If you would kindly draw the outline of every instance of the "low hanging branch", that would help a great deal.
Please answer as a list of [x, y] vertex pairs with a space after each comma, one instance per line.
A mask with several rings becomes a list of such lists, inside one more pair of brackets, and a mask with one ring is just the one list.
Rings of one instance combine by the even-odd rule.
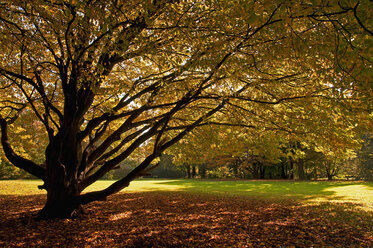
[[154, 149], [153, 153], [146, 158], [142, 163], [130, 172], [127, 176], [120, 180], [114, 183], [104, 190], [91, 192], [84, 194], [79, 197], [79, 202], [82, 204], [87, 204], [93, 201], [106, 199], [106, 197], [119, 191], [129, 186], [130, 182], [137, 178], [140, 174], [144, 172], [153, 160], [159, 156], [162, 152], [172, 145], [178, 142], [203, 121], [213, 115], [225, 106], [226, 101], [223, 102], [210, 111], [190, 125], [177, 135], [169, 141], [162, 145], [158, 149]]
[[45, 179], [45, 169], [39, 165], [36, 164], [30, 160], [26, 159], [21, 156], [16, 154], [12, 148], [9, 141], [8, 134], [8, 124], [6, 120], [4, 118], [0, 117], [1, 137], [1, 144], [2, 144], [5, 155], [10, 162], [17, 167], [26, 171], [32, 175], [37, 177], [43, 180]]
[[[31, 4], [18, 1], [6, 1], [0, 5], [0, 52], [2, 59], [0, 63], [0, 110], [4, 116], [11, 114], [16, 102], [25, 102], [29, 108], [19, 115], [23, 122], [14, 122], [28, 125], [36, 119], [41, 121], [48, 143], [44, 151], [45, 163], [41, 166], [16, 154], [9, 143], [7, 118], [0, 118], [1, 141], [6, 157], [16, 166], [44, 180], [44, 187], [48, 192], [46, 204], [40, 214], [43, 218], [67, 218], [79, 215], [82, 204], [102, 199], [128, 186], [131, 181], [152, 169], [151, 163], [164, 151], [179, 141], [195, 128], [210, 124], [237, 127], [280, 130], [284, 132], [303, 131], [303, 126], [311, 125], [297, 117], [308, 114], [324, 116], [324, 112], [339, 104], [338, 99], [350, 98], [348, 87], [360, 88], [354, 81], [369, 82], [370, 78], [363, 73], [352, 73], [357, 64], [368, 69], [372, 66], [368, 60], [361, 63], [360, 59], [367, 51], [364, 47], [365, 38], [360, 37], [361, 32], [370, 33], [364, 18], [362, 5], [347, 6], [331, 3], [323, 5], [310, 3], [304, 4], [264, 1], [250, 1], [246, 4], [237, 4], [232, 0], [213, 2], [176, 1], [170, 0], [144, 1], [139, 4], [129, 1], [85, 1], [59, 2], [36, 0]], [[83, 190], [133, 156], [143, 159], [128, 175], [101, 191], [81, 194]], [[353, 68], [347, 71], [336, 72], [334, 55], [344, 46], [352, 55], [339, 63], [346, 63], [342, 68]], [[333, 30], [333, 22], [344, 26]], [[330, 124], [338, 120], [330, 117]], [[143, 149], [146, 154], [135, 154]], [[337, 39], [343, 36], [355, 39]], [[302, 105], [303, 100], [310, 103], [306, 106]], [[288, 121], [288, 117], [298, 121]], [[337, 90], [319, 90], [332, 88]], [[22, 51], [21, 55], [14, 51]]]

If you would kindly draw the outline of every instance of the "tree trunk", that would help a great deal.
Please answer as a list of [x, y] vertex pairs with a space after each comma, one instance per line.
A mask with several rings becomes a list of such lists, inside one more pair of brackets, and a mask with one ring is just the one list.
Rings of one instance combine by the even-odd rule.
[[265, 179], [265, 168], [261, 163], [260, 170], [260, 179]]
[[238, 178], [239, 177], [238, 168], [238, 161], [236, 160], [233, 164], [232, 166], [234, 178]]
[[194, 165], [192, 165], [192, 172], [191, 177], [194, 179], [196, 176], [196, 166]]
[[65, 218], [77, 218], [82, 212], [82, 208], [79, 199], [80, 194], [82, 190], [78, 187], [78, 170], [82, 153], [81, 144], [78, 142], [77, 137], [78, 128], [76, 126], [70, 125], [60, 131], [49, 144], [46, 150], [46, 176], [44, 188], [47, 190], [47, 200], [45, 205], [38, 215], [38, 218], [42, 219]]
[[327, 173], [327, 176], [328, 180], [333, 180], [333, 174]]
[[199, 170], [199, 173], [202, 179], [205, 179], [206, 177], [206, 173], [207, 169], [206, 168], [206, 164], [202, 164], [198, 166]]
[[187, 174], [187, 178], [190, 179], [191, 179], [191, 166], [188, 164], [185, 165], [185, 166]]
[[318, 173], [316, 167], [315, 167], [312, 173], [314, 175], [312, 175], [314, 179], [317, 179], [318, 177]]
[[290, 159], [290, 170], [289, 179], [294, 179], [294, 163], [292, 159]]
[[288, 177], [286, 172], [285, 165], [286, 162], [281, 159], [281, 178], [283, 179], [287, 179]]
[[45, 205], [42, 210], [38, 214], [38, 219], [43, 219], [64, 218], [62, 219], [71, 218], [77, 218], [83, 213], [83, 209], [81, 205], [78, 200], [79, 194], [74, 194], [71, 189], [61, 188], [61, 189], [47, 193], [47, 201]]
[[259, 179], [260, 177], [259, 167], [257, 162], [254, 162], [253, 165], [253, 171], [252, 176], [253, 174], [253, 179]]
[[42, 210], [38, 213], [38, 218], [42, 219], [65, 218], [77, 218], [82, 212], [82, 208], [80, 203], [78, 199], [81, 191], [78, 186], [78, 181], [74, 174], [66, 173], [66, 170], [60, 165], [54, 165], [55, 170], [49, 173], [49, 176], [46, 181], [47, 199], [46, 203]]
[[303, 160], [300, 160], [298, 163], [298, 174], [299, 180], [305, 180], [306, 178], [305, 172], [304, 171], [304, 167]]

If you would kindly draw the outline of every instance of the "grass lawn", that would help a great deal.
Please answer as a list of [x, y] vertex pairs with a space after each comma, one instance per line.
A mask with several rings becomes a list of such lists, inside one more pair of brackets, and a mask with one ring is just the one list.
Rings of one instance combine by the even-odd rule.
[[[36, 180], [10, 180], [0, 182], [0, 213], [3, 217], [0, 221], [0, 247], [373, 247], [373, 183], [340, 181], [320, 181], [316, 182], [286, 181], [190, 180], [136, 180], [120, 194], [109, 197], [106, 202], [96, 202], [86, 206], [87, 215], [83, 219], [73, 220], [35, 221], [33, 217], [42, 206], [45, 200], [45, 192], [37, 189], [41, 182]], [[86, 190], [90, 191], [103, 189], [114, 181], [99, 181]]]
[[[190, 180], [186, 179], [170, 180], [151, 180], [143, 179], [132, 182], [129, 187], [121, 192], [140, 192], [163, 191], [167, 192], [174, 191], [178, 191], [194, 193], [242, 196], [276, 200], [284, 200], [288, 199], [301, 201], [305, 203], [322, 202], [352, 203], [365, 209], [373, 211], [373, 182], [335, 181], [271, 181], [267, 180], [263, 181], [219, 180]], [[38, 190], [37, 186], [43, 183], [39, 180], [9, 180], [4, 181], [0, 181], [0, 195], [24, 195], [45, 194], [45, 191]], [[96, 182], [85, 191], [93, 191], [103, 189], [115, 181], [103, 180]]]
[[[122, 191], [133, 192], [166, 191], [181, 191], [195, 193], [217, 194], [253, 197], [265, 199], [282, 200], [290, 199], [305, 202], [345, 202], [352, 203], [359, 205], [367, 210], [373, 210], [373, 184], [372, 182], [324, 181], [309, 182], [305, 181], [264, 181], [260, 180], [256, 181], [224, 180], [138, 180], [131, 183], [130, 187]], [[87, 189], [87, 191], [100, 190], [110, 185], [113, 181], [99, 181]]]

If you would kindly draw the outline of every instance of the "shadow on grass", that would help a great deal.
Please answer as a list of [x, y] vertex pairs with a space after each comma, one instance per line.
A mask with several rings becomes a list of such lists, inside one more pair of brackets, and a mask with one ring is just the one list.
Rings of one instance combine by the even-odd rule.
[[[114, 195], [105, 202], [97, 202], [86, 206], [87, 216], [78, 220], [67, 220], [35, 221], [31, 216], [42, 206], [43, 196], [28, 196], [0, 198], [0, 211], [3, 217], [0, 221], [0, 246], [5, 247], [278, 247], [282, 246], [309, 247], [369, 247], [373, 244], [372, 240], [373, 218], [372, 212], [356, 211], [354, 204], [323, 204], [316, 206], [299, 205], [296, 201], [278, 202], [270, 202], [258, 199], [254, 201], [250, 198], [218, 195], [194, 194], [183, 192], [143, 192]], [[32, 205], [33, 209], [24, 212], [27, 205]]]
[[361, 182], [333, 181], [273, 181], [269, 180], [257, 181], [245, 180], [247, 181], [227, 180], [179, 180], [167, 181], [160, 181], [156, 184], [170, 185], [174, 186], [177, 185], [181, 191], [185, 191], [201, 193], [226, 194], [252, 196], [261, 198], [278, 199], [316, 200], [314, 199], [331, 200], [353, 200], [356, 198], [358, 204], [360, 198], [367, 201], [363, 203], [373, 203], [373, 183]]

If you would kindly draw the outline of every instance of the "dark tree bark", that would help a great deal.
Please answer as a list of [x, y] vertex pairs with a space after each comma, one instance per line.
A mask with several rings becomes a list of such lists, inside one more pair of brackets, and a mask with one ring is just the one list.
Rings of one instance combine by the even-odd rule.
[[304, 162], [301, 158], [298, 162], [298, 174], [299, 180], [305, 180], [306, 178], [305, 172], [304, 169]]
[[188, 164], [186, 164], [184, 165], [186, 169], [187, 177], [189, 179], [191, 179], [191, 166]]
[[332, 174], [327, 173], [327, 176], [328, 180], [333, 180], [334, 175]]
[[206, 170], [206, 164], [202, 164], [198, 166], [198, 168], [199, 174], [202, 179], [205, 179], [206, 177], [207, 168]]
[[79, 200], [80, 191], [76, 191], [75, 186], [68, 187], [55, 185], [54, 187], [49, 189], [47, 195], [47, 201], [45, 205], [42, 210], [38, 214], [38, 218], [43, 219], [64, 218], [62, 219], [71, 218], [78, 218], [83, 213], [83, 209], [82, 205]]
[[196, 170], [196, 166], [194, 165], [190, 166], [192, 167], [191, 176], [191, 178], [194, 178], [192, 179], [196, 178], [197, 173]]
[[284, 179], [288, 179], [288, 175], [287, 170], [286, 161], [283, 160], [285, 159], [281, 159], [281, 165], [280, 163], [281, 167], [281, 178]]
[[289, 164], [290, 162], [290, 166], [289, 179], [294, 179], [294, 163], [293, 159], [290, 159]]
[[253, 166], [252, 173], [254, 179], [260, 179], [260, 166], [258, 162], [253, 162]]
[[266, 169], [264, 165], [262, 163], [259, 170], [260, 174], [260, 179], [265, 179], [265, 173]]

